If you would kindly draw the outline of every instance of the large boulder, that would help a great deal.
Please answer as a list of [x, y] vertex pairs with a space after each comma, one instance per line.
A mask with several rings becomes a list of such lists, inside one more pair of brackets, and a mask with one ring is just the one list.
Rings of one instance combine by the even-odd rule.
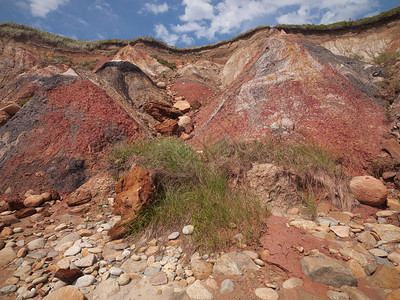
[[396, 268], [386, 264], [381, 264], [383, 265], [378, 266], [377, 270], [372, 276], [370, 281], [370, 285], [384, 289], [393, 289], [400, 288], [400, 275]]
[[319, 282], [328, 285], [336, 287], [340, 287], [344, 285], [353, 286], [357, 286], [358, 282], [356, 278], [351, 270], [344, 262], [330, 258], [321, 256], [317, 256], [313, 257], [309, 256], [307, 257], [303, 257], [301, 261], [301, 267], [304, 274], [311, 280], [315, 282]]
[[44, 201], [44, 199], [43, 195], [30, 195], [23, 202], [26, 207], [37, 207], [41, 205]]
[[154, 180], [154, 175], [152, 171], [141, 168], [136, 166], [130, 172], [130, 173], [122, 177], [117, 184], [115, 188], [116, 196], [116, 202], [114, 210], [114, 214], [119, 214], [123, 216], [132, 214], [140, 210], [142, 206], [148, 203], [151, 199], [155, 191]]
[[246, 271], [255, 271], [259, 269], [259, 268], [253, 261], [250, 257], [243, 253], [238, 251], [234, 251], [226, 254], [220, 257], [215, 263], [213, 268], [213, 272], [219, 275], [227, 276], [242, 275]]
[[154, 180], [154, 176], [153, 172], [136, 166], [130, 172], [130, 173], [122, 177], [117, 184], [115, 190], [117, 194], [115, 199], [116, 201], [115, 207], [113, 213], [121, 215], [122, 217], [121, 221], [117, 222], [109, 232], [109, 234], [112, 239], [116, 239], [122, 237], [126, 232], [127, 224], [135, 218], [137, 212], [145, 205], [149, 204], [155, 192]]
[[351, 179], [350, 184], [350, 189], [354, 196], [360, 203], [372, 206], [379, 206], [385, 203], [387, 199], [388, 195], [388, 190], [381, 181], [371, 176], [358, 176]]

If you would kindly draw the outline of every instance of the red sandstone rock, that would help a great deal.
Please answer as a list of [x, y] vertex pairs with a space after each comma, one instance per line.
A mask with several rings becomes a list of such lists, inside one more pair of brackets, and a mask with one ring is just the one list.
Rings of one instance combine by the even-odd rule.
[[382, 182], [375, 178], [371, 176], [359, 176], [351, 178], [353, 179], [350, 182], [350, 187], [351, 191], [357, 200], [361, 203], [366, 204], [372, 206], [378, 206], [383, 204], [386, 202], [388, 195], [388, 191]]
[[117, 239], [123, 236], [126, 232], [126, 227], [125, 225], [134, 219], [136, 214], [142, 207], [150, 202], [155, 192], [155, 188], [153, 183], [154, 175], [151, 171], [138, 167], [134, 167], [129, 174], [123, 176], [117, 184], [115, 190], [117, 194], [115, 200], [116, 201], [113, 213], [122, 215], [122, 220], [114, 225], [114, 226], [109, 232], [110, 237], [113, 239]]
[[154, 178], [154, 174], [150, 171], [139, 167], [134, 167], [129, 174], [122, 177], [117, 184], [115, 190], [117, 194], [115, 200], [116, 201], [114, 210], [114, 214], [119, 214], [123, 216], [132, 214], [140, 210], [142, 206], [148, 203], [151, 199], [155, 191], [155, 188], [153, 182]]
[[162, 122], [168, 118], [175, 119], [183, 114], [181, 112], [170, 105], [160, 102], [151, 102], [144, 107], [144, 110], [154, 118], [159, 121]]
[[176, 134], [177, 131], [179, 127], [177, 121], [175, 120], [169, 119], [164, 120], [162, 123], [155, 126], [156, 131], [162, 134], [163, 135], [168, 135], [168, 136]]
[[70, 198], [67, 201], [67, 205], [70, 206], [76, 206], [84, 204], [92, 200], [92, 196], [91, 192], [86, 190], [82, 191], [78, 190], [80, 191], [74, 192], [76, 193], [71, 194]]
[[15, 217], [17, 217], [19, 219], [25, 218], [34, 214], [37, 212], [35, 208], [24, 208], [19, 210], [15, 213]]
[[8, 113], [4, 111], [0, 111], [0, 126], [1, 126], [8, 122], [8, 121], [11, 117]]

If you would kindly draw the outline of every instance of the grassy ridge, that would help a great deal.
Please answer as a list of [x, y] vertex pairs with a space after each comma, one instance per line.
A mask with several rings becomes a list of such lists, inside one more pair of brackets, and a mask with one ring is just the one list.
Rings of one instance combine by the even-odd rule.
[[277, 24], [276, 27], [278, 29], [282, 29], [289, 32], [313, 33], [318, 32], [325, 32], [361, 28], [382, 22], [387, 22], [391, 20], [398, 19], [400, 16], [400, 6], [395, 8], [388, 11], [383, 12], [375, 16], [365, 18], [353, 21], [351, 20], [347, 21], [343, 21], [330, 24], [323, 24], [317, 25], [313, 24], [293, 25], [281, 24]]
[[[19, 41], [33, 41], [37, 44], [43, 44], [60, 49], [74, 51], [92, 51], [98, 49], [104, 50], [119, 47], [123, 47], [129, 44], [133, 45], [140, 42], [177, 53], [189, 53], [216, 48], [222, 45], [234, 42], [243, 38], [251, 36], [260, 31], [270, 29], [270, 26], [260, 26], [245, 32], [233, 38], [216, 43], [197, 47], [179, 48], [174, 46], [170, 46], [163, 42], [150, 37], [140, 37], [133, 39], [124, 40], [116, 39], [111, 39], [95, 41], [89, 41], [77, 40], [53, 34], [24, 25], [17, 24], [9, 22], [0, 23], [0, 37], [6, 37], [13, 38]], [[391, 10], [379, 14], [375, 16], [353, 21], [346, 21], [325, 25], [303, 24], [305, 25], [287, 25], [277, 24], [276, 28], [291, 32], [301, 32], [305, 33], [324, 32], [357, 28], [368, 26], [382, 22], [386, 22], [392, 19], [396, 19], [400, 17], [400, 6]]]

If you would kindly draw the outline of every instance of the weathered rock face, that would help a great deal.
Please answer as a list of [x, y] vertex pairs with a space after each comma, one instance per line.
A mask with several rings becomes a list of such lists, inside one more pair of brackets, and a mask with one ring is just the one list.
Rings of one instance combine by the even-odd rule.
[[351, 191], [356, 199], [361, 203], [373, 206], [379, 206], [385, 203], [387, 199], [388, 195], [388, 191], [384, 184], [379, 180], [371, 176], [358, 176], [351, 179], [350, 183], [350, 187]]
[[16, 193], [21, 193], [35, 186], [39, 189], [53, 189], [59, 192], [69, 192], [73, 191], [85, 182], [92, 174], [99, 170], [89, 168], [97, 165], [90, 162], [92, 154], [102, 155], [107, 147], [115, 140], [128, 137], [133, 137], [140, 134], [140, 126], [102, 90], [92, 83], [87, 81], [65, 76], [56, 76], [41, 80], [41, 89], [7, 124], [0, 128], [0, 175], [3, 179], [0, 184], [0, 193], [4, 192], [12, 181]]
[[[283, 36], [278, 38], [273, 37], [268, 40], [262, 53], [249, 62], [251, 66], [244, 70], [240, 77], [225, 90], [204, 105], [194, 121], [196, 125], [194, 143], [206, 137], [216, 138], [229, 136], [235, 138], [257, 138], [274, 135], [295, 139], [302, 137], [311, 140], [325, 148], [342, 153], [346, 153], [354, 160], [359, 170], [365, 165], [365, 159], [379, 153], [385, 129], [385, 120], [383, 108], [371, 98], [368, 88], [357, 82], [360, 81], [369, 81], [369, 77], [360, 75], [356, 82], [345, 77], [337, 70], [346, 63], [322, 47], [308, 43], [300, 43]], [[349, 65], [354, 74], [353, 66]], [[372, 125], [367, 127], [362, 124]]]

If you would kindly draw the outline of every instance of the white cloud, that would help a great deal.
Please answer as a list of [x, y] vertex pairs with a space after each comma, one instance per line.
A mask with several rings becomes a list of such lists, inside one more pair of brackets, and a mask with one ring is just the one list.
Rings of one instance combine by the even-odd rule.
[[69, 0], [29, 0], [30, 5], [30, 9], [33, 16], [38, 17], [46, 17], [47, 14], [58, 9], [59, 6], [65, 4], [69, 2]]
[[164, 13], [168, 11], [169, 8], [167, 3], [158, 4], [152, 3], [146, 3], [144, 7], [144, 10], [150, 12], [151, 12], [154, 14]]
[[117, 19], [118, 19], [118, 15], [115, 14], [112, 9], [110, 5], [107, 1], [103, 0], [95, 0], [95, 1], [91, 6], [90, 4], [89, 9], [93, 9], [97, 10], [106, 15], [110, 18]]
[[185, 34], [183, 35], [182, 35], [180, 40], [186, 45], [190, 46], [191, 45], [194, 43], [194, 39], [193, 38], [188, 36]]
[[170, 33], [168, 30], [163, 24], [156, 24], [154, 28], [154, 29], [156, 33], [156, 38], [160, 39], [169, 45], [175, 45], [179, 38], [178, 34]]
[[196, 21], [206, 19], [210, 19], [214, 18], [214, 9], [213, 5], [210, 4], [211, 0], [195, 0], [197, 1], [189, 0], [183, 0], [182, 3], [185, 7], [185, 14], [179, 17], [183, 21]]
[[[322, 0], [318, 1], [312, 0], [251, 0], [247, 1], [239, 0], [199, 0], [195, 1], [191, 0], [182, 0], [182, 6], [184, 6], [184, 13], [178, 17], [180, 21], [176, 24], [168, 24], [173, 32], [168, 32], [167, 28], [163, 25], [163, 29], [167, 32], [167, 38], [175, 42], [179, 40], [184, 43], [189, 42], [191, 38], [207, 38], [209, 41], [215, 39], [217, 35], [239, 33], [253, 23], [255, 19], [260, 20], [266, 19], [264, 24], [276, 25], [274, 23], [295, 24], [313, 23], [317, 24], [324, 23], [324, 24], [357, 18], [357, 16], [363, 16], [376, 9], [378, 4], [376, 0]], [[185, 34], [179, 38], [177, 34]], [[157, 28], [160, 32], [160, 23]], [[161, 33], [158, 37], [162, 39]]]

